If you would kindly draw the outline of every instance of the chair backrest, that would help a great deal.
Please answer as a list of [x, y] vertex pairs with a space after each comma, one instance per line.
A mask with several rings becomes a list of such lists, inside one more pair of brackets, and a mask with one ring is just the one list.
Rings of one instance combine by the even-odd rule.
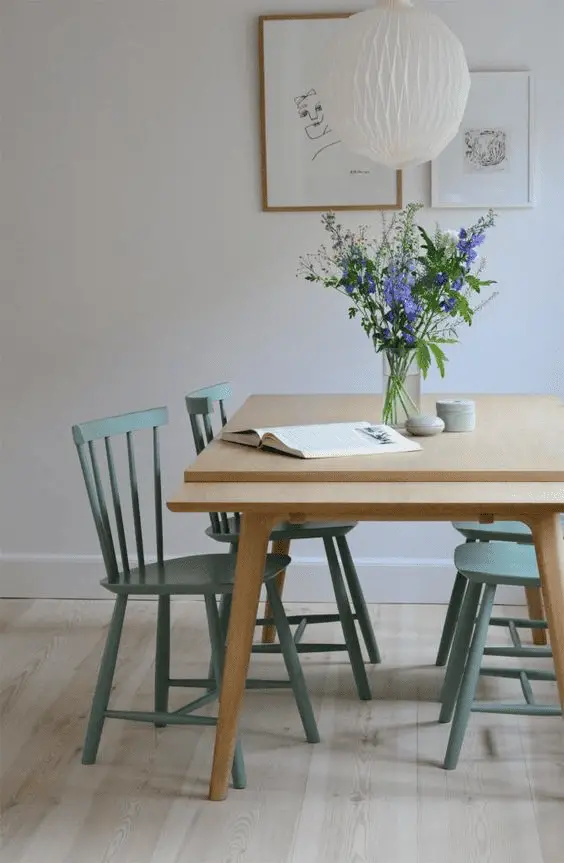
[[[125, 574], [130, 571], [125, 524], [111, 439], [121, 435], [125, 437], [133, 523], [138, 566], [142, 573], [145, 564], [142, 521], [139, 500], [139, 488], [133, 441], [133, 433], [140, 430], [152, 429], [154, 509], [157, 561], [163, 563], [163, 540], [162, 493], [158, 428], [168, 423], [168, 409], [161, 407], [92, 421], [72, 426], [72, 431], [103, 556], [109, 582], [114, 583], [118, 580], [120, 569], [103, 484], [109, 485], [121, 562], [121, 569]], [[96, 449], [96, 442], [104, 440], [105, 457], [100, 462]]]
[[[188, 394], [185, 398], [186, 406], [190, 420], [196, 452], [198, 456], [214, 438], [215, 434], [211, 417], [215, 410], [215, 404], [219, 405], [221, 428], [227, 424], [227, 417], [224, 402], [232, 396], [231, 386], [227, 383], [220, 383], [211, 386], [199, 389]], [[229, 533], [228, 513], [209, 513], [212, 530], [216, 533]], [[235, 513], [235, 519], [239, 521], [239, 514]]]

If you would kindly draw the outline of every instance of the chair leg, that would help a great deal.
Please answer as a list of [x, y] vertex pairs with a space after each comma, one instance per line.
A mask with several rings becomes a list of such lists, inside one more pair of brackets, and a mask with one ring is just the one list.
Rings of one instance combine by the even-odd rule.
[[[540, 588], [525, 588], [529, 617], [532, 620], [544, 620], [546, 617], [542, 593]], [[532, 639], [534, 644], [538, 646], [542, 646], [547, 644], [547, 630], [543, 629], [532, 629]]]
[[341, 536], [337, 538], [337, 543], [345, 576], [356, 615], [371, 664], [377, 664], [381, 662], [381, 657], [362, 588], [346, 537]]
[[94, 694], [83, 748], [82, 763], [88, 765], [95, 763], [108, 704], [113, 680], [127, 603], [128, 595], [117, 595], [103, 653]]
[[[154, 697], [155, 712], [168, 712], [168, 706], [170, 671], [170, 595], [165, 595], [158, 598], [156, 643], [155, 666]], [[155, 723], [155, 728], [165, 727], [166, 723]]]
[[446, 615], [440, 642], [436, 659], [436, 665], [441, 667], [446, 665], [450, 652], [466, 588], [467, 580], [461, 573], [457, 572], [452, 591]]
[[372, 696], [353, 617], [339, 563], [332, 538], [324, 538], [324, 543], [338, 611], [345, 641], [360, 700], [371, 700]]
[[[220, 619], [224, 620], [224, 611], [226, 603], [229, 602], [229, 607], [230, 609], [231, 598], [231, 594], [222, 594], [221, 596], [219, 608]], [[214, 672], [213, 659], [210, 658], [208, 673], [208, 677], [210, 680], [214, 678]], [[231, 554], [237, 554], [238, 546], [236, 542], [232, 542], [229, 546], [229, 550]], [[224, 629], [224, 643], [227, 636], [227, 624], [229, 617], [229, 610], [227, 613], [226, 623]]]
[[319, 733], [299, 657], [275, 581], [266, 582], [267, 594], [272, 615], [274, 619], [286, 668], [308, 743], [318, 743], [320, 739]]
[[[223, 660], [225, 648], [225, 632], [222, 627], [215, 596], [206, 594], [205, 599], [209, 636], [210, 640], [215, 681], [218, 688], [220, 687], [223, 669]], [[234, 788], [243, 790], [246, 786], [246, 774], [241, 744], [237, 739], [232, 766], [232, 778]]]
[[[231, 598], [231, 596], [227, 594], [223, 594], [220, 599], [219, 608], [219, 613], [221, 628], [223, 635], [223, 644], [225, 647], [225, 640], [226, 642], [228, 624]], [[208, 671], [208, 679], [211, 681], [215, 681], [215, 672], [213, 654], [213, 645]], [[229, 607], [226, 614], [226, 605], [229, 601]]]
[[[264, 624], [262, 631], [262, 644], [274, 644], [276, 635], [276, 627], [272, 624]], [[290, 548], [290, 540], [278, 540], [272, 542], [272, 553], [277, 554], [288, 555]], [[276, 577], [276, 583], [278, 594], [282, 598], [286, 572], [284, 569]], [[268, 598], [265, 603], [264, 614], [264, 618], [268, 619], [273, 617]]]
[[229, 621], [231, 610], [232, 598], [232, 594], [223, 594], [219, 607], [220, 622], [223, 639], [223, 643], [225, 644], [227, 636]]
[[[209, 685], [209, 691], [215, 691], [219, 689], [222, 678], [217, 676], [218, 664], [221, 672], [223, 667], [222, 660], [223, 653], [225, 649], [225, 643], [227, 631], [228, 617], [225, 627], [221, 624], [225, 613], [224, 611], [226, 594], [221, 596], [218, 610], [217, 599], [215, 595], [209, 597], [205, 596], [206, 613], [210, 645], [210, 658], [208, 675]], [[217, 612], [219, 629], [216, 633], [216, 627], [215, 612]], [[219, 645], [221, 645], [220, 655], [216, 656]]]
[[439, 723], [447, 723], [451, 720], [466, 663], [482, 589], [482, 585], [471, 581], [467, 586], [457, 625], [440, 696], [442, 704], [439, 719]]
[[489, 622], [492, 614], [496, 591], [496, 585], [485, 584], [484, 592], [460, 689], [444, 762], [444, 769], [451, 770], [456, 768], [474, 698], [479, 677], [481, 664], [488, 633]]

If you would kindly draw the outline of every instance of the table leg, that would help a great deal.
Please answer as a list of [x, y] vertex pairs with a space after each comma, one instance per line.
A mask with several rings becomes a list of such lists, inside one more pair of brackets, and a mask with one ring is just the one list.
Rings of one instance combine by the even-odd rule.
[[564, 710], [564, 543], [560, 518], [557, 513], [538, 518], [531, 524], [541, 582], [556, 673], [561, 704]]
[[270, 532], [273, 525], [272, 519], [263, 515], [250, 513], [243, 515], [237, 556], [235, 580], [220, 697], [213, 763], [209, 792], [209, 800], [220, 801], [226, 797], [236, 740], [238, 721], [242, 703], [254, 632]]
[[[276, 628], [274, 624], [264, 624], [262, 631], [262, 644], [274, 644], [276, 636]], [[272, 553], [279, 554], [288, 555], [290, 548], [290, 540], [277, 540], [272, 542]], [[282, 597], [286, 573], [285, 569], [276, 576], [276, 584], [279, 595]], [[264, 618], [272, 618], [272, 612], [268, 598], [265, 603]]]

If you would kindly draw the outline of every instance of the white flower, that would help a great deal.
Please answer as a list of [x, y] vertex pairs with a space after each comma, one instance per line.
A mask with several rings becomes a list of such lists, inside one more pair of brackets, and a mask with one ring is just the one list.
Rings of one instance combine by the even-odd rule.
[[438, 247], [451, 252], [454, 252], [459, 241], [459, 235], [458, 231], [450, 230], [441, 231], [439, 230], [436, 237], [436, 242]]

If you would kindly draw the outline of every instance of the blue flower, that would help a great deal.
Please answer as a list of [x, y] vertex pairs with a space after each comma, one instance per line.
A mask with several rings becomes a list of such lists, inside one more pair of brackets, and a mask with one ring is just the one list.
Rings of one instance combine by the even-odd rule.
[[410, 346], [414, 345], [415, 341], [415, 338], [411, 332], [404, 331], [402, 334], [403, 338], [404, 341], [406, 345]]
[[389, 267], [388, 273], [383, 280], [384, 294], [384, 299], [389, 306], [393, 306], [406, 300], [411, 298], [412, 291], [415, 281], [415, 276], [411, 271], [407, 271], [394, 264]]
[[421, 305], [418, 303], [411, 297], [406, 299], [403, 304], [403, 306], [408, 322], [413, 323], [421, 312]]
[[485, 234], [483, 233], [474, 234], [468, 238], [467, 232], [464, 231], [464, 236], [462, 236], [463, 231], [461, 231], [459, 235], [460, 238], [457, 244], [457, 249], [466, 259], [467, 263], [471, 264], [475, 261], [479, 254], [474, 250], [478, 247], [485, 241]]
[[465, 228], [461, 228], [459, 232], [459, 239], [464, 240], [467, 238], [468, 234], [466, 229]]
[[452, 312], [456, 304], [456, 297], [451, 297], [446, 300], [441, 304], [441, 308], [447, 313]]
[[460, 278], [454, 281], [452, 285], [452, 290], [457, 291], [457, 292], [461, 290], [463, 286], [463, 280], [464, 279]]
[[444, 285], [448, 282], [448, 277], [445, 273], [439, 272], [435, 278], [435, 282], [438, 286], [442, 287]]
[[351, 295], [354, 291], [355, 290], [355, 286], [350, 284], [346, 284], [348, 285], [345, 285], [345, 289], [347, 293], [347, 294]]

